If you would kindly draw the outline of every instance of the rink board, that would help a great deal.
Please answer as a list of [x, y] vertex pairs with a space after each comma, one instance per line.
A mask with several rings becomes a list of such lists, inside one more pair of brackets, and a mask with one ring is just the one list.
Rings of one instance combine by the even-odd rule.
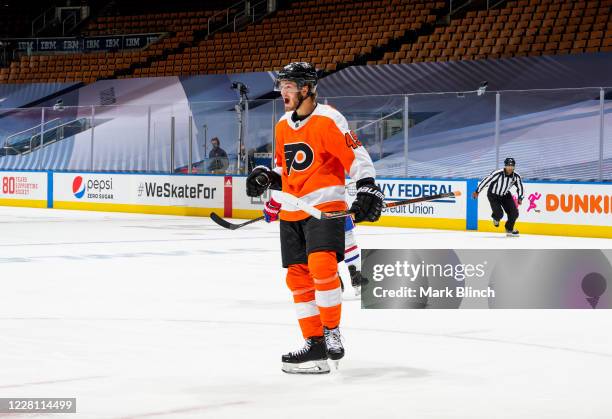
[[[0, 206], [44, 207], [63, 209], [196, 216], [209, 216], [213, 211], [228, 218], [252, 219], [260, 216], [269, 193], [257, 198], [246, 197], [244, 176], [81, 172], [26, 171], [0, 171]], [[612, 238], [612, 184], [592, 182], [567, 182], [533, 181], [525, 183], [525, 198], [519, 209], [519, 217], [516, 226], [522, 233], [565, 236]], [[499, 228], [493, 227], [490, 217], [491, 209], [484, 193], [475, 201], [470, 196], [477, 183], [477, 179], [419, 179], [385, 178], [377, 180], [388, 201], [413, 198], [452, 191], [461, 191], [461, 197], [427, 202], [385, 210], [379, 222], [362, 224], [378, 226], [503, 232], [503, 225]], [[352, 202], [356, 193], [354, 184], [347, 183], [347, 202]]]
[[49, 199], [48, 193], [49, 185], [48, 173], [39, 171], [4, 171], [0, 173], [0, 205], [5, 206], [33, 207], [40, 208], [48, 207]]
[[[383, 215], [377, 223], [368, 223], [362, 225], [462, 230], [466, 230], [467, 203], [464, 199], [449, 198], [399, 207], [389, 210], [384, 210]], [[467, 189], [466, 182], [461, 180], [418, 179], [385, 178], [377, 181], [384, 193], [387, 201], [401, 200], [421, 197], [425, 195], [459, 191], [465, 196]], [[232, 206], [232, 216], [236, 218], [253, 218], [261, 216], [264, 204], [270, 198], [269, 190], [261, 197], [252, 198], [245, 195], [246, 183], [246, 177], [234, 176], [233, 181]], [[346, 199], [350, 206], [356, 194], [354, 184], [347, 180]]]
[[139, 213], [148, 214], [169, 215], [192, 216], [209, 216], [213, 212], [219, 213], [223, 212], [223, 208], [203, 208], [187, 207], [169, 206], [141, 205], [119, 204], [97, 203], [79, 203], [64, 201], [56, 201], [53, 208], [57, 209], [80, 210], [91, 211], [114, 212]]
[[[376, 181], [384, 194], [386, 202], [418, 198], [426, 196], [452, 192], [460, 192], [463, 196], [456, 198], [447, 198], [384, 209], [380, 220], [375, 223], [367, 223], [363, 225], [397, 227], [445, 229], [450, 230], [465, 230], [467, 226], [468, 213], [467, 203], [464, 198], [467, 191], [467, 185], [464, 180], [442, 179], [415, 179], [393, 178], [381, 178]], [[354, 200], [356, 193], [355, 188], [347, 187], [347, 201], [350, 205]]]
[[[565, 236], [574, 236], [612, 238], [612, 184], [601, 183], [571, 182], [565, 183], [524, 181], [525, 196], [522, 203], [519, 207], [519, 216], [515, 227], [522, 233]], [[493, 227], [491, 219], [491, 209], [485, 192], [478, 199], [478, 230], [503, 232], [503, 220], [499, 228]], [[512, 193], [516, 203], [516, 193], [513, 189]]]
[[53, 174], [53, 208], [68, 209], [159, 214], [207, 216], [212, 212], [223, 212], [224, 199], [223, 176], [184, 176], [180, 175], [93, 173], [62, 172]]

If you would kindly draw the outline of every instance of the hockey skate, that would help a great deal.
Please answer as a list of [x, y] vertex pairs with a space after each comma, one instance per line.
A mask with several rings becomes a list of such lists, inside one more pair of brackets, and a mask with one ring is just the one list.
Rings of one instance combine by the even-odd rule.
[[355, 296], [359, 296], [361, 293], [361, 287], [364, 281], [364, 280], [361, 275], [361, 272], [357, 270], [358, 269], [354, 266], [350, 265], [348, 268], [350, 274], [351, 280], [351, 284], [354, 288]]
[[327, 360], [328, 355], [326, 351], [325, 337], [311, 337], [306, 339], [304, 347], [296, 351], [290, 352], [282, 356], [282, 371], [286, 373], [297, 374], [320, 374], [329, 373], [330, 369]]
[[497, 227], [495, 228], [499, 227], [500, 223], [500, 220], [497, 220], [493, 218], [492, 220], [493, 222], [494, 227]]
[[509, 237], [519, 237], [519, 231], [515, 229], [513, 230], [506, 230], [506, 236]]
[[344, 349], [342, 344], [340, 331], [338, 327], [331, 329], [324, 327], [325, 344], [327, 351], [327, 356], [335, 365], [336, 369], [338, 368], [339, 360], [344, 357]]

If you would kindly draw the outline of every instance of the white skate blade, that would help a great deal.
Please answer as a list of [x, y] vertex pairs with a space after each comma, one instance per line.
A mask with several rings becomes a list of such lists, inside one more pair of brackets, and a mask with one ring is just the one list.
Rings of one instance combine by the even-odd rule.
[[355, 286], [357, 287], [353, 287], [354, 289], [355, 296], [360, 296], [361, 294], [361, 287], [359, 286]]
[[520, 234], [516, 234], [506, 233], [506, 236], [509, 237], [520, 237]]
[[321, 360], [317, 361], [310, 361], [298, 364], [282, 362], [282, 371], [286, 373], [293, 374], [324, 374], [330, 372], [330, 368], [327, 360]]
[[339, 366], [339, 364], [340, 360], [332, 360], [332, 365], [333, 365], [335, 370], [338, 370]]

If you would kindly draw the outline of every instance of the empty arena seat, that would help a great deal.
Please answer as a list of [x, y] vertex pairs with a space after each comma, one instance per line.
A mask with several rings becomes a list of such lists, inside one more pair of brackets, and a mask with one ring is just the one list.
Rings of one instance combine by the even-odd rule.
[[[610, 51], [612, 34], [611, 14], [612, 0], [596, 0], [569, 2], [558, 0], [524, 0], [507, 2], [504, 6], [498, 9], [468, 11], [463, 18], [452, 19], [446, 28], [439, 27], [431, 34], [418, 37], [415, 43], [419, 52], [416, 56], [403, 57], [398, 50], [393, 56], [387, 54], [378, 63], [388, 63], [400, 58], [404, 62], [414, 62], [425, 61], [431, 58], [438, 61], [445, 61], [447, 57], [459, 57], [465, 54], [464, 58], [471, 59], [498, 58], [507, 56], [546, 55], [606, 51]], [[444, 41], [446, 48], [438, 46], [435, 50], [426, 47], [430, 42]], [[469, 46], [461, 41], [472, 40]]]
[[[290, 61], [299, 60], [311, 61], [319, 68], [330, 71], [353, 64], [386, 64], [562, 54], [608, 51], [612, 49], [611, 0], [588, 0], [572, 2], [557, 0], [521, 0], [504, 2], [500, 7], [487, 10], [469, 10], [445, 23], [438, 19], [439, 12], [447, 7], [447, 2], [431, 0], [381, 0], [359, 1], [337, 0], [296, 0], [286, 7], [234, 33], [231, 28], [202, 37], [216, 10], [153, 12], [99, 17], [90, 21], [82, 32], [86, 37], [125, 33], [166, 32], [164, 37], [144, 50], [53, 55], [25, 55], [0, 70], [0, 82], [18, 83], [79, 81], [88, 82], [111, 77], [135, 77], [277, 70]], [[296, 38], [294, 28], [300, 25], [307, 27], [312, 36]]]

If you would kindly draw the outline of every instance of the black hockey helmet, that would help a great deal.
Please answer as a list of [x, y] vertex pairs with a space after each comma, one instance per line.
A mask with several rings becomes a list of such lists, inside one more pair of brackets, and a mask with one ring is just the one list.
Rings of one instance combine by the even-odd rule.
[[274, 89], [276, 91], [280, 91], [280, 82], [284, 80], [288, 81], [292, 81], [296, 83], [299, 90], [306, 85], [310, 85], [309, 95], [315, 92], [318, 80], [317, 72], [315, 68], [312, 64], [305, 62], [292, 62], [279, 71], [275, 80]]
[[511, 157], [507, 157], [504, 161], [504, 166], [510, 166], [514, 167], [516, 164], [516, 163], [515, 159]]

